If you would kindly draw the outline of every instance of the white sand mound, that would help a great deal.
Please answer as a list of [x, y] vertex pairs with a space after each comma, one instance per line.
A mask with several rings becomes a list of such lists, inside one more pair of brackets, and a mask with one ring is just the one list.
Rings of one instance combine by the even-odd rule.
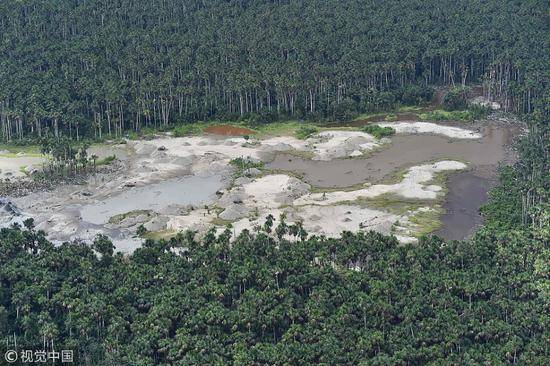
[[274, 137], [263, 140], [261, 140], [261, 147], [263, 150], [280, 152], [292, 150], [303, 151], [307, 151], [308, 149], [306, 141], [300, 140], [293, 137], [287, 136], [281, 136], [279, 137]]
[[387, 234], [389, 234], [393, 223], [399, 220], [398, 216], [386, 212], [349, 205], [340, 205], [336, 206], [306, 206], [299, 209], [299, 214], [304, 218], [304, 229], [309, 232], [317, 234], [322, 234], [331, 237], [337, 237], [344, 231], [351, 231], [355, 232], [360, 230], [367, 231], [373, 230]]
[[439, 172], [451, 170], [458, 170], [466, 168], [465, 164], [455, 161], [441, 161], [436, 163], [412, 167], [404, 176], [402, 181], [398, 183], [389, 185], [373, 185], [363, 189], [351, 191], [339, 191], [324, 193], [315, 193], [304, 196], [294, 201], [294, 205], [308, 205], [312, 204], [326, 206], [335, 204], [341, 202], [354, 201], [360, 198], [374, 198], [381, 195], [389, 193], [399, 195], [406, 198], [419, 199], [435, 199], [438, 193], [442, 188], [436, 185], [426, 186], [422, 184], [431, 181], [435, 174]]
[[[365, 151], [371, 150], [382, 144], [369, 134], [357, 131], [326, 131], [305, 140], [299, 140], [290, 136], [275, 137], [257, 141], [251, 143], [243, 138], [238, 137], [226, 138], [215, 138], [207, 136], [155, 139], [157, 140], [136, 142], [134, 148], [139, 155], [147, 155], [157, 160], [161, 154], [164, 161], [172, 157], [201, 157], [211, 155], [218, 155], [220, 160], [228, 160], [240, 157], [250, 157], [254, 159], [261, 159], [261, 152], [283, 152], [292, 150], [312, 153], [315, 160], [329, 160], [361, 155]], [[161, 152], [157, 150], [161, 146], [166, 149]]]
[[308, 145], [312, 146], [312, 149], [315, 155], [313, 160], [331, 160], [335, 158], [343, 158], [361, 155], [363, 152], [371, 150], [380, 145], [380, 144], [372, 135], [358, 131], [325, 131], [307, 140]]
[[191, 230], [202, 232], [208, 230], [212, 225], [210, 222], [217, 216], [213, 210], [201, 209], [191, 210], [187, 215], [179, 216], [173, 216], [168, 219], [166, 226], [168, 230], [178, 231]]
[[269, 208], [275, 208], [283, 205], [292, 203], [293, 200], [305, 194], [309, 191], [310, 186], [295, 178], [282, 174], [273, 174], [257, 179], [250, 183], [244, 185], [244, 191], [249, 198], [245, 203], [256, 207]]
[[395, 129], [396, 133], [405, 134], [417, 134], [424, 133], [444, 135], [451, 138], [464, 139], [478, 139], [482, 137], [481, 134], [466, 129], [427, 122], [388, 122], [377, 124], [383, 127], [390, 127]]
[[247, 146], [245, 138], [213, 138], [205, 136], [198, 136], [196, 137], [166, 138], [147, 141], [141, 141], [137, 143], [136, 151], [141, 151], [148, 152], [148, 149], [140, 146], [143, 144], [148, 145], [152, 145], [156, 147], [165, 146], [167, 155], [184, 157], [193, 156], [203, 156], [209, 154], [219, 154], [226, 158], [235, 158], [245, 156], [258, 157], [256, 153], [258, 149]]

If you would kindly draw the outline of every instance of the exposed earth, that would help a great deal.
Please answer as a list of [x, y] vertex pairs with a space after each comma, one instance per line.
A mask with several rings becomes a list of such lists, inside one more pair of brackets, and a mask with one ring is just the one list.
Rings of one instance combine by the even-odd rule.
[[[401, 242], [415, 242], [419, 236], [434, 231], [447, 238], [458, 239], [468, 236], [481, 221], [478, 210], [487, 197], [487, 190], [493, 183], [498, 163], [513, 160], [513, 154], [506, 149], [519, 128], [503, 121], [493, 120], [473, 123], [433, 123], [413, 121], [386, 122], [379, 125], [394, 127], [397, 135], [379, 140], [354, 128], [326, 129], [303, 141], [290, 136], [253, 137], [249, 130], [224, 126], [210, 129], [207, 135], [177, 138], [166, 136], [147, 141], [128, 141], [124, 144], [95, 147], [97, 154], [118, 156], [122, 168], [113, 173], [99, 174], [89, 179], [87, 185], [66, 185], [49, 192], [36, 192], [23, 197], [5, 199], [2, 204], [6, 209], [0, 215], [5, 225], [29, 216], [34, 218], [38, 228], [46, 231], [52, 240], [92, 240], [99, 232], [111, 236], [118, 250], [131, 253], [143, 240], [135, 236], [137, 227], [143, 225], [151, 237], [166, 237], [189, 228], [201, 234], [214, 225], [221, 231], [230, 224], [235, 234], [245, 229], [251, 230], [263, 224], [267, 215], [273, 214], [276, 226], [283, 212], [288, 223], [300, 221], [310, 234], [337, 236], [344, 230], [373, 230], [395, 235]], [[229, 163], [237, 157], [254, 164], [250, 167]], [[2, 158], [0, 170], [10, 165]]]

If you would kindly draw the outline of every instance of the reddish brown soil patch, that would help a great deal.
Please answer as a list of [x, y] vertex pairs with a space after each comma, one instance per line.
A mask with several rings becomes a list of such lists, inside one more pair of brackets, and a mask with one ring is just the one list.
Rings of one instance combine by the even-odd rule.
[[204, 130], [207, 133], [219, 135], [230, 136], [240, 136], [254, 134], [255, 131], [245, 128], [228, 125], [218, 125], [209, 127]]

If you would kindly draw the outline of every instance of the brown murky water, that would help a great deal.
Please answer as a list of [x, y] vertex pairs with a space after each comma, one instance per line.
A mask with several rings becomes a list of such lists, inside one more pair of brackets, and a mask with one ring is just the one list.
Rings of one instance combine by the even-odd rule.
[[483, 218], [479, 212], [479, 208], [488, 201], [488, 192], [496, 183], [496, 179], [481, 176], [474, 171], [465, 171], [450, 176], [447, 184], [449, 189], [444, 206], [446, 212], [441, 218], [442, 228], [434, 233], [446, 239], [453, 240], [460, 240], [465, 238], [471, 236], [477, 227], [483, 223]]
[[477, 140], [452, 140], [444, 136], [428, 135], [399, 135], [393, 137], [391, 146], [375, 153], [367, 158], [344, 159], [329, 161], [313, 161], [286, 154], [277, 156], [267, 167], [302, 174], [305, 181], [314, 186], [328, 188], [347, 187], [366, 182], [381, 182], [411, 166], [422, 164], [430, 161], [446, 159], [467, 161], [469, 166], [467, 171], [451, 174], [447, 186], [449, 192], [444, 203], [444, 207], [447, 213], [442, 216], [442, 228], [435, 233], [447, 239], [462, 239], [468, 237], [482, 221], [478, 208], [487, 201], [487, 192], [494, 184], [498, 166], [502, 162], [511, 162], [514, 158], [510, 148], [513, 138], [518, 132], [518, 127], [491, 122], [484, 125], [479, 123], [467, 127], [471, 129], [480, 129], [484, 138]]
[[474, 167], [495, 166], [501, 161], [505, 159], [506, 151], [506, 146], [511, 130], [492, 124], [482, 128], [484, 138], [477, 140], [451, 140], [446, 137], [433, 135], [399, 135], [392, 138], [392, 143], [389, 147], [374, 153], [368, 158], [343, 159], [328, 161], [315, 161], [286, 154], [277, 155], [272, 162], [268, 164], [268, 168], [299, 173], [303, 176], [306, 182], [315, 186], [326, 188], [347, 187], [366, 182], [380, 182], [411, 166], [437, 160], [447, 159], [467, 161]]

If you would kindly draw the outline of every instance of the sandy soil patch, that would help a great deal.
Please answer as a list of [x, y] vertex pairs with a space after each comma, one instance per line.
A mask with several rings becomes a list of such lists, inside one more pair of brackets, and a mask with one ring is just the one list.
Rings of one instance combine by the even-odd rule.
[[441, 161], [436, 163], [417, 166], [410, 168], [404, 176], [402, 181], [398, 183], [389, 185], [383, 184], [373, 185], [363, 189], [348, 191], [339, 191], [323, 193], [315, 193], [304, 196], [294, 201], [294, 205], [304, 205], [313, 204], [326, 206], [343, 202], [354, 201], [360, 198], [374, 198], [386, 194], [393, 194], [407, 198], [425, 200], [432, 200], [437, 198], [437, 193], [442, 190], [442, 187], [435, 185], [428, 185], [424, 184], [433, 179], [435, 174], [439, 172], [466, 169], [466, 164], [455, 161]]
[[[135, 237], [137, 222], [142, 223], [151, 230], [164, 231], [197, 230], [200, 234], [214, 225], [223, 230], [227, 223], [231, 223], [235, 234], [264, 224], [266, 215], [273, 214], [276, 227], [280, 213], [286, 213], [288, 223], [300, 221], [309, 233], [336, 237], [344, 230], [373, 230], [396, 235], [402, 242], [412, 242], [421, 230], [418, 220], [413, 220], [416, 214], [409, 205], [402, 210], [387, 211], [369, 206], [368, 202], [353, 202], [360, 198], [375, 198], [387, 193], [409, 199], [425, 201], [425, 206], [435, 206], [434, 200], [441, 197], [442, 187], [431, 182], [437, 173], [463, 169], [467, 166], [453, 159], [463, 160], [459, 157], [436, 157], [431, 164], [413, 162], [406, 166], [412, 166], [396, 184], [370, 184], [376, 182], [366, 169], [360, 173], [365, 186], [359, 190], [311, 193], [311, 186], [290, 174], [270, 174], [265, 170], [257, 172], [257, 177], [242, 177], [233, 181], [234, 167], [227, 163], [233, 158], [244, 157], [265, 161], [284, 152], [291, 152], [293, 156], [310, 157], [320, 164], [330, 161], [336, 166], [352, 160], [370, 160], [363, 154], [384, 144], [362, 131], [322, 131], [303, 141], [290, 136], [274, 137], [261, 140], [241, 137], [200, 136], [176, 138], [165, 138], [149, 141], [127, 141], [127, 156], [123, 157], [122, 168], [116, 174], [92, 177], [86, 186], [61, 187], [54, 192], [45, 192], [15, 200], [16, 205], [25, 213], [36, 218], [38, 227], [47, 230], [53, 239], [74, 239], [80, 237], [90, 241], [95, 234], [102, 232], [115, 238], [116, 248], [128, 250], [141, 241]], [[198, 201], [186, 205], [184, 200], [172, 207], [137, 207], [155, 211], [137, 220], [126, 220], [122, 223], [98, 224], [82, 218], [82, 207], [100, 202], [108, 202], [110, 197], [125, 197], [132, 192], [142, 192], [141, 187], [149, 187], [151, 197], [156, 197], [155, 184], [185, 176], [208, 177], [217, 176], [223, 181], [208, 201]], [[453, 138], [475, 139], [474, 132], [458, 128], [427, 123], [409, 124], [399, 126], [400, 133], [416, 133], [439, 134]], [[171, 189], [171, 195], [192, 195], [192, 190], [178, 186]], [[396, 159], [389, 157], [386, 166], [391, 167]], [[457, 141], [435, 136], [452, 145]], [[386, 169], [377, 161], [374, 169]], [[333, 170], [327, 169], [328, 174], [335, 174]], [[414, 204], [415, 209], [424, 205]], [[354, 159], [342, 159], [350, 157], [362, 157]]]
[[23, 155], [12, 157], [10, 156], [8, 157], [0, 155], [0, 179], [11, 178], [17, 178], [26, 176], [26, 173], [29, 173], [36, 169], [41, 169], [43, 163], [45, 163], [48, 159], [41, 157], [32, 157]]
[[217, 138], [206, 136], [158, 139], [150, 141], [142, 141], [135, 143], [136, 152], [145, 154], [160, 148], [166, 151], [169, 155], [182, 157], [203, 156], [210, 154], [220, 154], [222, 159], [232, 159], [240, 157], [248, 157], [260, 159], [267, 153], [273, 153], [289, 151], [295, 151], [313, 154], [314, 160], [329, 160], [357, 156], [382, 144], [369, 134], [357, 131], [326, 131], [305, 140], [300, 140], [290, 136], [273, 137], [262, 140], [245, 139], [241, 137]]
[[309, 144], [313, 147], [313, 151], [315, 155], [314, 160], [331, 160], [335, 158], [340, 158], [360, 156], [364, 152], [372, 150], [382, 144], [371, 135], [363, 132], [355, 131], [325, 131], [320, 133], [316, 137], [307, 140]]
[[478, 139], [482, 137], [480, 133], [461, 128], [426, 122], [386, 122], [377, 124], [383, 127], [390, 127], [395, 129], [396, 133], [403, 134], [435, 134], [444, 135], [451, 138], [462, 139]]
[[287, 175], [279, 174], [274, 175], [270, 175], [257, 179], [250, 183], [244, 185], [244, 192], [248, 197], [246, 203], [251, 206], [265, 208], [276, 208], [282, 205], [291, 204], [296, 199], [309, 192], [310, 186], [295, 178]]

